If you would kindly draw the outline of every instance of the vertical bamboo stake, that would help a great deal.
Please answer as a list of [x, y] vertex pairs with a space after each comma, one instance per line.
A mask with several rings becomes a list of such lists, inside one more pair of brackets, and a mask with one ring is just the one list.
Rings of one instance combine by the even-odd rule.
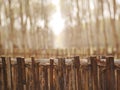
[[74, 57], [74, 61], [75, 67], [77, 70], [77, 89], [80, 90], [81, 90], [81, 79], [80, 66], [80, 61], [79, 56], [75, 56], [77, 57]]
[[3, 82], [4, 90], [8, 90], [8, 86], [7, 75], [7, 67], [5, 57], [1, 57], [2, 61], [3, 74]]
[[106, 87], [107, 78], [106, 80], [107, 77], [106, 74], [106, 70], [103, 70], [101, 73], [101, 89], [103, 90], [107, 90]]
[[75, 60], [73, 60], [72, 71], [72, 80], [73, 86], [73, 90], [77, 90], [76, 81], [76, 65], [74, 64], [76, 64]]
[[69, 75], [70, 73], [70, 66], [68, 65], [66, 69], [66, 90], [69, 90], [69, 83], [70, 85], [69, 81], [70, 82], [69, 78], [70, 79]]
[[30, 86], [31, 81], [30, 77], [31, 79], [30, 75], [31, 74], [30, 71], [29, 65], [26, 69], [27, 72], [26, 73], [27, 77], [26, 75], [26, 90], [28, 90], [32, 89]]
[[88, 76], [89, 86], [88, 84], [89, 90], [93, 90], [92, 81], [92, 77], [91, 79], [92, 74], [91, 70], [91, 66], [90, 57], [88, 60], [89, 64], [88, 65]]
[[53, 59], [50, 59], [50, 90], [54, 90], [53, 83], [53, 71], [54, 65], [53, 67], [54, 61]]
[[18, 78], [17, 77], [18, 73], [17, 75], [18, 68], [17, 70], [17, 64], [13, 64], [12, 69], [13, 69], [12, 72], [12, 77], [13, 81], [12, 79], [13, 85], [13, 90], [16, 90], [17, 88], [17, 84]]
[[[88, 69], [86, 69], [85, 72], [85, 90], [89, 90], [88, 85]], [[82, 89], [81, 88], [81, 90], [82, 90]]]
[[107, 86], [107, 90], [115, 90], [115, 77], [114, 64], [114, 58], [112, 57], [107, 57], [106, 62], [107, 73], [106, 71], [107, 79], [106, 77], [107, 80], [107, 84], [106, 82]]
[[12, 79], [12, 70], [11, 59], [12, 58], [8, 57], [6, 62], [7, 64], [7, 70], [8, 80], [8, 84], [9, 90], [13, 90]]
[[26, 82], [26, 70], [25, 63], [25, 59], [23, 58], [21, 58], [21, 60], [22, 66], [21, 64], [22, 72], [22, 76], [23, 74], [22, 80], [24, 88], [25, 90], [26, 86], [25, 88]]
[[29, 75], [28, 72], [29, 74], [28, 67], [29, 66], [26, 66], [26, 90], [29, 90], [29, 86], [28, 75]]
[[36, 83], [37, 89], [35, 90], [41, 90], [40, 87], [40, 83], [39, 79], [40, 81], [39, 76], [39, 63], [37, 63], [36, 66]]
[[60, 58], [59, 60], [58, 58], [58, 64], [59, 70], [58, 75], [59, 73], [59, 89], [61, 90], [65, 90], [65, 85], [64, 87], [65, 83], [64, 80], [65, 68], [65, 59]]
[[45, 79], [44, 86], [44, 90], [48, 90], [48, 67], [46, 66], [43, 67], [44, 75], [44, 81]]
[[36, 80], [35, 75], [36, 77], [35, 72], [35, 62], [34, 57], [30, 58], [32, 59], [32, 72], [33, 84], [33, 90], [36, 90], [36, 83], [35, 85]]
[[98, 90], [98, 75], [97, 66], [97, 62], [96, 57], [90, 57], [91, 65], [92, 75], [92, 79], [93, 83], [92, 81], [93, 85], [93, 90]]
[[0, 61], [0, 90], [2, 90], [2, 85], [3, 87], [2, 82], [2, 68], [1, 59]]
[[18, 72], [17, 70], [18, 76], [17, 74], [18, 81], [17, 90], [24, 90], [23, 81], [23, 76], [24, 78], [23, 74], [22, 65], [22, 60], [19, 56], [17, 59], [17, 66]]
[[117, 90], [120, 90], [120, 84], [119, 86], [120, 82], [120, 70], [117, 70]]
[[55, 72], [54, 73], [55, 77], [55, 81], [54, 86], [55, 86], [55, 90], [59, 90], [59, 80], [58, 71], [58, 67], [56, 67], [58, 66], [54, 67]]
[[102, 88], [102, 76], [101, 78], [102, 73], [102, 69], [101, 68], [103, 67], [99, 66], [98, 68], [100, 68], [98, 70], [99, 74], [98, 72], [99, 82], [98, 80], [99, 84], [99, 90], [103, 89]]

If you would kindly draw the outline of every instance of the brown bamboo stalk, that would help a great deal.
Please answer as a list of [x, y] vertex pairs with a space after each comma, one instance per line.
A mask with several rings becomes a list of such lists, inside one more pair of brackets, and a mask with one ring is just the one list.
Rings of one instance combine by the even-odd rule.
[[3, 84], [4, 90], [8, 90], [8, 82], [7, 75], [7, 71], [6, 58], [5, 57], [1, 57], [2, 61], [2, 66], [3, 70], [2, 68], [3, 72], [2, 70], [3, 74]]
[[[2, 65], [0, 62], [0, 90], [2, 90], [2, 85], [3, 87], [2, 82]], [[1, 62], [1, 59], [0, 61]]]
[[34, 57], [30, 58], [32, 59], [32, 72], [33, 84], [33, 90], [36, 90], [36, 81], [35, 68], [35, 61]]
[[120, 82], [120, 70], [117, 70], [117, 90], [120, 90], [120, 84], [119, 86]]
[[115, 90], [115, 77], [114, 64], [114, 58], [112, 57], [107, 57], [106, 61], [106, 65], [107, 73], [106, 71], [107, 79], [106, 77], [107, 80], [107, 84], [106, 82], [107, 86], [107, 90]]
[[44, 90], [48, 90], [48, 67], [47, 66], [43, 66], [44, 76]]
[[61, 58], [59, 58], [58, 61], [59, 73], [58, 71], [59, 79], [59, 90], [65, 90], [65, 80], [64, 80], [66, 72], [65, 71], [65, 59]]
[[40, 88], [40, 84], [39, 71], [39, 63], [36, 63], [36, 73], [35, 71], [36, 75], [36, 90], [42, 90]]
[[92, 77], [93, 90], [98, 90], [99, 89], [98, 86], [98, 72], [97, 65], [97, 61], [96, 57], [90, 57], [91, 65], [92, 76], [91, 79]]
[[80, 61], [79, 56], [75, 56], [77, 57], [74, 57], [74, 61], [75, 67], [77, 71], [77, 90], [81, 90], [82, 86], [81, 85], [81, 78], [80, 65]]
[[50, 59], [50, 90], [54, 90], [53, 81], [53, 71], [54, 65], [53, 67], [54, 61], [53, 59]]
[[23, 76], [22, 64], [22, 60], [19, 56], [17, 59], [17, 70], [18, 76], [17, 74], [18, 81], [17, 86], [17, 90], [24, 90], [23, 80], [24, 74]]

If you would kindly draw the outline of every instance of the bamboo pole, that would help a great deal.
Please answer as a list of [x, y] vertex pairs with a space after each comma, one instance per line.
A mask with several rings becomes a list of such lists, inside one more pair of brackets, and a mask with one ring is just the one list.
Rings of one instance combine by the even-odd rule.
[[53, 71], [54, 65], [53, 67], [54, 61], [53, 59], [50, 59], [50, 90], [54, 90], [53, 81]]
[[106, 77], [107, 81], [106, 83], [107, 89], [108, 90], [115, 90], [115, 77], [114, 64], [114, 58], [112, 57], [107, 57], [106, 62], [106, 66], [107, 72], [106, 73], [107, 77], [106, 75], [107, 79]]
[[77, 73], [77, 78], [76, 76], [77, 82], [77, 90], [81, 90], [81, 86], [82, 88], [81, 83], [81, 78], [80, 65], [80, 61], [79, 56], [75, 56], [77, 57], [74, 57], [74, 62]]
[[17, 73], [18, 73], [17, 77], [18, 79], [17, 90], [24, 90], [23, 79], [24, 75], [23, 74], [22, 61], [22, 60], [19, 56], [17, 59]]
[[35, 71], [36, 75], [36, 90], [41, 90], [40, 87], [40, 83], [39, 70], [39, 63], [36, 63], [36, 73]]
[[98, 71], [97, 66], [97, 61], [96, 57], [90, 57], [91, 65], [92, 76], [91, 79], [92, 77], [93, 90], [98, 90], [98, 73], [97, 69]]
[[2, 70], [3, 74], [3, 84], [4, 90], [8, 90], [8, 82], [7, 75], [7, 71], [6, 58], [5, 57], [1, 57], [2, 61], [2, 68], [3, 72]]
[[13, 90], [12, 75], [12, 71], [11, 58], [9, 57], [8, 56], [6, 62], [7, 68], [7, 72], [8, 84], [9, 90]]
[[35, 68], [35, 61], [34, 57], [30, 58], [32, 59], [32, 72], [33, 84], [32, 83], [33, 87], [33, 90], [36, 90], [36, 83], [35, 85], [36, 81]]
[[0, 62], [0, 90], [2, 90], [2, 85], [3, 87], [2, 82], [2, 64]]
[[47, 66], [43, 66], [44, 76], [44, 90], [48, 90], [48, 67]]
[[120, 90], [120, 84], [119, 86], [120, 82], [120, 70], [117, 70], [117, 90]]
[[59, 73], [58, 71], [59, 79], [59, 90], [65, 90], [65, 80], [64, 80], [66, 72], [65, 71], [65, 59], [61, 58], [59, 58], [58, 61]]

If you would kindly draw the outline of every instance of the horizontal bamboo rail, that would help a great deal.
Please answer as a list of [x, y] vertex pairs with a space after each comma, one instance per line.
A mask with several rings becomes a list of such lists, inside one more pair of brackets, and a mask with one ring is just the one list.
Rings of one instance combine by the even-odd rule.
[[[117, 52], [116, 54], [113, 49], [111, 52], [109, 52], [105, 53], [106, 50], [105, 49], [101, 49], [98, 54], [96, 50], [93, 50], [93, 51], [87, 48], [75, 48], [61, 49], [45, 49], [33, 50], [29, 49], [25, 50], [16, 48], [12, 51], [14, 52], [9, 52], [12, 50], [6, 49], [1, 49], [0, 52], [0, 56], [8, 56], [15, 57], [19, 56], [27, 58], [33, 56], [37, 58], [49, 58], [54, 57], [52, 58], [64, 57], [79, 56], [82, 58], [89, 57], [87, 56], [94, 55], [111, 55], [115, 57], [116, 57]], [[120, 52], [118, 56], [119, 58], [120, 56]]]

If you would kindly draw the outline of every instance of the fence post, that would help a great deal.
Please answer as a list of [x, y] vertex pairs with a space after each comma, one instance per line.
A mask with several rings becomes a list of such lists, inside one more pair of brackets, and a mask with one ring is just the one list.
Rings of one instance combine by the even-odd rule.
[[36, 85], [35, 82], [36, 84], [36, 80], [35, 69], [35, 62], [34, 57], [30, 58], [32, 59], [32, 72], [33, 84], [33, 90], [36, 90]]
[[109, 90], [115, 90], [115, 77], [114, 64], [114, 57], [107, 57], [106, 60], [106, 67], [107, 71], [106, 72], [107, 77], [106, 80], [107, 78], [106, 85], [106, 89]]
[[45, 79], [44, 86], [44, 90], [48, 90], [48, 68], [46, 64], [44, 67], [43, 65], [44, 77], [44, 81]]
[[8, 86], [7, 75], [7, 68], [6, 61], [5, 57], [1, 57], [2, 61], [2, 65], [3, 73], [3, 80], [4, 90], [8, 90]]
[[82, 88], [81, 83], [81, 79], [80, 66], [80, 61], [79, 56], [75, 56], [77, 57], [74, 57], [74, 62], [73, 60], [74, 68], [75, 66], [77, 73], [76, 71], [77, 75], [76, 79], [77, 81], [77, 89], [80, 90], [82, 89], [81, 86]]
[[120, 82], [120, 70], [117, 70], [117, 90], [120, 90], [120, 84], [119, 86]]
[[13, 90], [13, 86], [12, 77], [12, 70], [11, 59], [12, 58], [8, 57], [6, 62], [7, 66], [7, 74], [8, 78], [7, 76], [8, 80], [8, 84], [9, 90]]
[[69, 65], [67, 65], [66, 72], [66, 90], [69, 90], [69, 86], [70, 82], [69, 84], [70, 80], [70, 74], [71, 66]]
[[25, 63], [25, 59], [23, 58], [21, 58], [21, 60], [22, 66], [21, 64], [22, 72], [22, 76], [23, 74], [22, 81], [24, 89], [27, 87], [25, 87], [26, 83], [26, 70]]
[[91, 65], [92, 78], [93, 90], [98, 90], [98, 72], [97, 65], [97, 61], [96, 57], [90, 57]]
[[17, 90], [24, 90], [23, 81], [23, 77], [25, 76], [23, 76], [22, 63], [22, 59], [19, 57], [17, 57], [17, 68], [18, 72], [17, 70], [18, 75], [17, 73], [18, 77], [17, 75], [18, 81]]
[[91, 68], [92, 68], [90, 57], [88, 59], [88, 86], [89, 90], [93, 90], [92, 79], [92, 72]]
[[41, 90], [40, 88], [40, 84], [39, 71], [39, 63], [36, 63], [36, 82], [37, 90]]
[[53, 83], [53, 73], [54, 61], [53, 59], [50, 59], [50, 90], [54, 90]]
[[2, 90], [2, 85], [3, 87], [2, 82], [2, 69], [1, 58], [0, 59], [0, 90]]
[[59, 89], [61, 90], [65, 90], [65, 85], [66, 87], [65, 83], [64, 78], [65, 80], [65, 76], [64, 76], [66, 72], [64, 71], [66, 70], [65, 67], [65, 59], [61, 58], [59, 58], [58, 60], [58, 64], [59, 72], [58, 70], [59, 80]]

